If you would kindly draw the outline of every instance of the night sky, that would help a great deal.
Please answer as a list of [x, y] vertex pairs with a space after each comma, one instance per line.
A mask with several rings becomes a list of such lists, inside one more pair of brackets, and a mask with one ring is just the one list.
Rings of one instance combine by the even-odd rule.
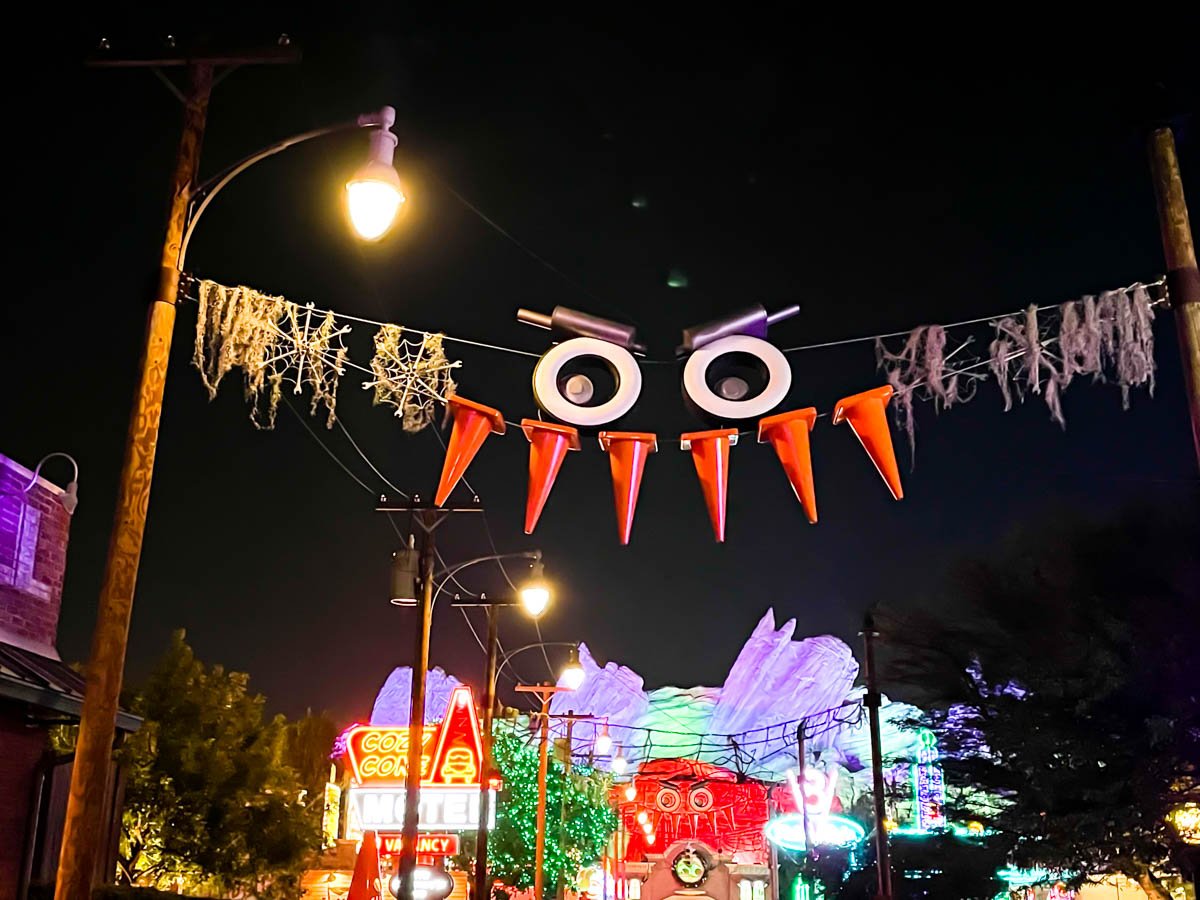
[[[352, 238], [340, 210], [341, 185], [365, 152], [362, 135], [331, 138], [291, 150], [240, 177], [207, 212], [188, 256], [189, 272], [353, 314], [543, 352], [548, 334], [515, 323], [515, 308], [565, 305], [636, 324], [655, 357], [670, 355], [683, 328], [750, 302], [802, 305], [802, 314], [771, 331], [780, 346], [834, 340], [1051, 304], [1158, 276], [1164, 268], [1143, 140], [1152, 115], [1193, 110], [1198, 77], [1167, 39], [1154, 54], [1115, 47], [1117, 36], [1079, 35], [997, 47], [869, 41], [851, 30], [636, 19], [589, 25], [405, 13], [385, 23], [342, 7], [262, 19], [304, 46], [302, 65], [239, 69], [215, 90], [204, 148], [204, 173], [288, 135], [391, 104], [398, 109], [396, 164], [408, 196], [405, 220], [377, 246]], [[590, 441], [566, 462], [535, 535], [522, 534], [528, 443], [516, 432], [489, 440], [469, 472], [502, 551], [541, 547], [558, 594], [541, 627], [547, 641], [585, 640], [601, 660], [620, 660], [645, 676], [648, 686], [718, 684], [765, 608], [798, 620], [797, 636], [829, 632], [853, 642], [866, 607], [922, 603], [954, 560], [984, 552], [1010, 529], [1080, 513], [1102, 519], [1134, 501], [1169, 508], [1200, 502], [1173, 326], [1159, 314], [1155, 397], [1137, 391], [1127, 413], [1115, 388], [1076, 381], [1065, 394], [1066, 431], [1053, 423], [1039, 397], [1005, 415], [996, 385], [985, 383], [972, 403], [938, 415], [921, 405], [915, 471], [897, 434], [907, 497], [895, 503], [848, 431], [821, 420], [812, 438], [821, 524], [808, 526], [770, 449], [746, 440], [732, 451], [727, 544], [715, 545], [691, 461], [669, 438], [699, 426], [682, 404], [676, 366], [648, 368], [641, 403], [622, 427], [659, 432], [661, 448], [648, 465], [630, 548], [617, 545], [607, 458]], [[180, 305], [126, 675], [140, 677], [180, 626], [202, 659], [247, 672], [277, 711], [327, 710], [340, 721], [364, 717], [390, 668], [409, 662], [413, 614], [387, 605], [389, 558], [397, 537], [374, 503], [381, 484], [339, 431], [309, 423], [373, 493], [353, 483], [284, 408], [274, 433], [253, 429], [235, 372], [212, 404], [190, 362], [195, 304]], [[30, 467], [48, 451], [69, 450], [82, 466], [58, 643], [65, 660], [83, 660], [89, 644], [181, 108], [148, 70], [84, 70], [81, 40], [13, 49], [23, 88], [9, 97], [8, 121], [27, 123], [6, 191], [14, 259], [2, 308], [0, 372], [6, 389], [0, 450]], [[342, 379], [337, 412], [366, 455], [401, 489], [432, 491], [443, 454], [432, 430], [408, 436], [386, 408], [373, 408], [353, 369]], [[838, 398], [882, 383], [870, 343], [790, 355], [795, 378], [786, 406], [829, 409]], [[500, 408], [510, 420], [535, 414], [528, 358], [449, 344], [462, 395]], [[437, 608], [431, 662], [478, 684], [483, 658], [457, 610]], [[449, 561], [491, 552], [479, 520], [465, 516], [438, 532]], [[1186, 130], [1179, 138], [1195, 220], [1199, 165]], [[447, 184], [557, 270], [552, 271], [464, 207]], [[501, 628], [508, 647], [537, 639], [516, 613]], [[504, 584], [494, 567], [476, 566], [466, 584], [497, 592]], [[373, 328], [354, 328], [351, 358], [368, 362]], [[517, 662], [523, 678], [546, 677], [540, 656], [527, 652]], [[671, 268], [687, 273], [687, 289], [666, 286]], [[986, 348], [989, 329], [967, 329]]]

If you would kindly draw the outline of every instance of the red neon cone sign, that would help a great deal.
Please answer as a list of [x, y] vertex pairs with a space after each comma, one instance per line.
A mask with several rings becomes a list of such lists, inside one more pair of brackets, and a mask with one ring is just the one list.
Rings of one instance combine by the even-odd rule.
[[817, 511], [811, 459], [809, 434], [817, 418], [817, 412], [814, 406], [768, 417], [759, 421], [758, 443], [770, 442], [777, 455], [810, 523], [817, 524]]
[[382, 900], [382, 892], [379, 863], [378, 840], [375, 831], [365, 831], [357, 857], [350, 887], [346, 896], [347, 900]]
[[525, 534], [532, 533], [541, 514], [563, 461], [568, 451], [581, 449], [578, 430], [570, 426], [523, 418], [521, 427], [530, 442], [529, 477], [525, 523]]
[[601, 448], [609, 454], [618, 529], [621, 544], [626, 546], [629, 542], [642, 478], [647, 457], [658, 450], [655, 433], [601, 431], [598, 436]]
[[466, 470], [486, 438], [493, 433], [504, 434], [506, 427], [499, 410], [454, 395], [447, 402], [453, 416], [453, 426], [439, 483], [435, 497], [435, 504], [441, 506]]
[[893, 393], [893, 387], [886, 385], [844, 398], [838, 402], [832, 416], [834, 426], [844, 421], [848, 422], [887, 485], [893, 497], [898, 500], [904, 497], [885, 408]]
[[680, 438], [681, 450], [691, 450], [717, 542], [723, 542], [725, 537], [725, 520], [730, 447], [736, 443], [738, 435], [737, 429], [723, 429], [682, 434]]

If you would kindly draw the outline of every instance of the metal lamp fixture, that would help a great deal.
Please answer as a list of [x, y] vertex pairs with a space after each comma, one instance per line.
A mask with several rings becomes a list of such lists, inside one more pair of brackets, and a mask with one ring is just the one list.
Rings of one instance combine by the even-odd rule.
[[594, 743], [594, 752], [600, 755], [608, 755], [612, 749], [612, 740], [609, 734], [607, 719], [605, 720], [598, 735], [597, 736]]
[[572, 646], [570, 650], [567, 664], [560, 674], [560, 680], [565, 687], [571, 690], [577, 690], [583, 683], [586, 677], [585, 671], [580, 663], [577, 646]]
[[390, 601], [393, 605], [410, 607], [416, 605], [419, 575], [419, 551], [415, 548], [413, 538], [410, 534], [409, 544], [394, 552], [391, 567], [391, 580]]
[[70, 461], [74, 470], [72, 479], [68, 484], [63, 494], [58, 497], [59, 502], [69, 515], [73, 514], [78, 505], [78, 485], [79, 467], [75, 459], [68, 453], [57, 451], [44, 456], [36, 465], [33, 476], [24, 489], [26, 493], [35, 485], [39, 477], [43, 465], [52, 458], [62, 457]]
[[368, 159], [355, 173], [346, 185], [349, 216], [354, 229], [364, 240], [378, 240], [389, 230], [401, 205], [406, 200], [397, 174], [393, 166], [393, 154], [399, 138], [390, 130], [395, 120], [395, 110], [389, 106], [372, 115], [370, 125], [378, 124], [371, 132]]
[[543, 575], [544, 569], [543, 563], [539, 559], [533, 563], [530, 578], [520, 589], [520, 597], [522, 605], [527, 613], [532, 617], [536, 619], [542, 614], [548, 605], [550, 598], [549, 590], [544, 581]]

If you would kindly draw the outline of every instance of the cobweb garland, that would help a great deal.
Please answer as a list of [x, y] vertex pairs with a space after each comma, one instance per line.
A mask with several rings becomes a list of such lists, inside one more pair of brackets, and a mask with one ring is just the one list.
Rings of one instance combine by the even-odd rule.
[[374, 337], [375, 353], [370, 365], [376, 379], [363, 382], [363, 389], [374, 389], [373, 403], [393, 405], [405, 432], [418, 432], [434, 421], [439, 403], [443, 404], [456, 391], [450, 370], [461, 366], [461, 361], [449, 361], [445, 355], [441, 334], [424, 334], [420, 340], [409, 340], [404, 337], [404, 328], [388, 324], [381, 327]]
[[947, 355], [947, 334], [941, 326], [920, 326], [908, 334], [901, 349], [889, 351], [881, 338], [876, 340], [877, 365], [894, 389], [893, 410], [897, 425], [908, 435], [910, 450], [915, 456], [915, 428], [912, 405], [915, 398], [932, 400], [937, 410], [972, 399], [977, 382], [993, 377], [1003, 397], [1005, 412], [1031, 394], [1042, 395], [1052, 419], [1065, 429], [1061, 393], [1076, 376], [1091, 376], [1093, 381], [1116, 383], [1121, 389], [1123, 408], [1128, 409], [1131, 388], [1146, 386], [1152, 397], [1155, 384], [1153, 318], [1156, 305], [1145, 285], [1139, 284], [1043, 309], [1032, 303], [1022, 314], [1004, 317], [990, 324], [996, 332], [985, 357], [962, 357], [954, 370], [945, 367], [948, 360], [971, 343], [970, 337]]
[[310, 415], [323, 404], [327, 411], [327, 428], [336, 420], [336, 392], [340, 376], [344, 374], [347, 351], [341, 338], [350, 331], [350, 326], [337, 327], [333, 312], [318, 313], [311, 305], [303, 307], [277, 296], [268, 295], [243, 286], [229, 287], [205, 279], [198, 284], [198, 309], [193, 361], [212, 400], [223, 377], [235, 368], [243, 370], [245, 399], [251, 404], [250, 419], [257, 429], [273, 429], [284, 384], [291, 384], [295, 395], [307, 388], [311, 391]]

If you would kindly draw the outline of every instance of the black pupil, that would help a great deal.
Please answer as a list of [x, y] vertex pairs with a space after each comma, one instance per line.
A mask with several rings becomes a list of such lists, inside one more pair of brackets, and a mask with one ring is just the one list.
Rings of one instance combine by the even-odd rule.
[[707, 386], [719, 397], [727, 396], [720, 389], [721, 382], [728, 378], [739, 378], [749, 387], [737, 400], [750, 400], [761, 394], [766, 388], [768, 381], [768, 372], [764, 363], [757, 357], [752, 354], [741, 352], [735, 352], [720, 355], [708, 366], [705, 376]]
[[615, 371], [608, 361], [599, 356], [583, 355], [572, 359], [562, 366], [557, 376], [557, 387], [562, 397], [574, 403], [566, 388], [567, 382], [573, 375], [584, 375], [591, 381], [593, 388], [592, 396], [587, 402], [574, 404], [583, 407], [595, 407], [607, 402], [616, 394], [617, 380]]

